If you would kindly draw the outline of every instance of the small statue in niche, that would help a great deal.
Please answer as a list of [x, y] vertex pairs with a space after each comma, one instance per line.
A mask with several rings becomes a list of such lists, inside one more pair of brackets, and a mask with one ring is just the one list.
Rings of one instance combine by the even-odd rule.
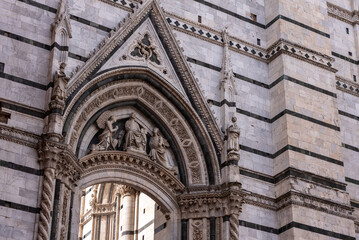
[[114, 127], [113, 128], [113, 124], [118, 120], [114, 118], [116, 117], [110, 116], [110, 112], [105, 112], [100, 116], [96, 122], [99, 127], [100, 128], [104, 129], [102, 133], [99, 136], [99, 143], [95, 145], [92, 146], [92, 150], [95, 151], [99, 151], [116, 150], [117, 146], [120, 142], [125, 132], [121, 131], [117, 139], [116, 140], [113, 136], [116, 132], [118, 130], [118, 126]]
[[136, 120], [136, 114], [132, 113], [129, 119], [129, 120], [126, 121], [125, 126], [126, 132], [124, 149], [125, 151], [132, 150], [143, 152], [146, 152], [146, 148], [147, 136], [146, 138], [147, 130], [145, 129], [140, 127], [140, 126]]
[[168, 154], [166, 149], [170, 146], [166, 139], [165, 139], [160, 135], [159, 130], [158, 128], [154, 128], [153, 133], [153, 135], [150, 140], [149, 145], [151, 149], [149, 155], [151, 159], [159, 163], [163, 166], [172, 171], [174, 171], [174, 167], [169, 164]]
[[66, 63], [61, 63], [60, 66], [59, 70], [55, 73], [54, 80], [53, 79], [54, 84], [52, 93], [51, 100], [56, 100], [62, 102], [64, 102], [65, 98], [65, 94], [66, 86], [69, 80], [69, 77], [67, 77], [64, 71], [65, 71]]
[[92, 208], [96, 208], [95, 207], [97, 203], [96, 197], [94, 193], [92, 193], [90, 201], [90, 203], [89, 203]]
[[237, 119], [236, 117], [232, 117], [232, 122], [233, 124], [228, 127], [227, 131], [228, 139], [228, 143], [227, 150], [228, 154], [232, 154], [239, 155], [239, 142], [240, 130], [236, 123]]

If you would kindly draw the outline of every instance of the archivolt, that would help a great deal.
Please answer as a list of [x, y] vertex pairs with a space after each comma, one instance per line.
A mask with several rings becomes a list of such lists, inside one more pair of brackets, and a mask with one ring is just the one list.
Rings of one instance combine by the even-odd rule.
[[182, 161], [188, 175], [188, 184], [203, 185], [219, 183], [219, 167], [214, 148], [209, 135], [199, 117], [183, 96], [182, 96], [162, 78], [149, 69], [132, 67], [130, 68], [120, 68], [112, 69], [100, 74], [80, 90], [67, 106], [64, 116], [65, 122], [63, 128], [63, 133], [65, 140], [72, 148], [73, 152], [75, 152], [87, 123], [99, 110], [123, 102], [135, 102], [146, 109], [167, 128], [183, 155]]

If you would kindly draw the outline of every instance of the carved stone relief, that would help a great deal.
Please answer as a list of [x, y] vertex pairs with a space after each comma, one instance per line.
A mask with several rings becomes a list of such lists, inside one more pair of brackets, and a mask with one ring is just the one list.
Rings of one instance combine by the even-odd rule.
[[161, 65], [160, 56], [157, 51], [155, 46], [153, 44], [151, 38], [150, 38], [148, 33], [146, 33], [142, 38], [142, 39], [137, 40], [130, 54], [133, 57], [143, 58], [148, 61], [150, 61], [158, 65]]
[[[88, 116], [92, 116], [97, 109], [103, 107], [112, 102], [116, 102], [119, 98], [127, 96], [133, 99], [139, 99], [149, 104], [158, 115], [163, 117], [179, 141], [189, 163], [188, 168], [192, 183], [200, 183], [204, 178], [202, 168], [199, 160], [202, 158], [198, 150], [196, 145], [190, 135], [187, 128], [171, 107], [157, 96], [144, 84], [138, 85], [132, 82], [131, 86], [124, 85], [112, 87], [107, 85], [98, 89], [83, 101], [87, 106], [81, 107], [80, 105], [81, 113], [74, 124], [73, 132], [69, 135], [71, 147], [75, 148], [79, 136], [87, 120]], [[132, 116], [126, 123], [125, 131], [114, 138], [115, 131], [120, 131], [114, 126], [109, 126], [118, 120], [114, 116], [110, 117], [111, 113], [100, 117], [102, 119], [97, 121], [98, 127], [104, 129], [102, 134], [99, 137], [99, 142], [92, 149], [97, 151], [112, 150], [120, 150], [119, 145], [123, 141], [121, 138], [124, 133], [124, 139], [123, 150], [128, 151], [134, 151], [141, 152], [146, 154], [146, 150], [149, 151], [155, 149], [146, 149], [146, 145], [147, 137], [146, 128], [139, 126], [135, 116]], [[164, 166], [170, 170], [173, 170], [173, 167], [163, 162]], [[151, 156], [155, 156], [153, 150]], [[98, 94], [95, 98], [92, 96]], [[167, 148], [162, 145], [165, 150]], [[101, 94], [96, 93], [101, 91]]]

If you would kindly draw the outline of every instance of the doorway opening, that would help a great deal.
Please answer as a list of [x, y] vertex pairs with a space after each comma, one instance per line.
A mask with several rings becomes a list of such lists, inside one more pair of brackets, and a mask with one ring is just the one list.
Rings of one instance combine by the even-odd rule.
[[144, 240], [167, 239], [167, 222], [166, 215], [161, 211], [161, 207], [150, 197], [144, 193], [130, 186], [112, 182], [108, 182], [90, 186], [82, 190], [81, 203], [79, 234], [79, 238], [83, 240]]

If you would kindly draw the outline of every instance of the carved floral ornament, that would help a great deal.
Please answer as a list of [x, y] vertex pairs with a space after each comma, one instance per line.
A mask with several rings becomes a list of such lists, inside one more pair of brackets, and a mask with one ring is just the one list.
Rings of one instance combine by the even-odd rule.
[[[206, 180], [204, 161], [200, 161], [202, 158], [198, 149], [200, 149], [195, 140], [193, 134], [183, 118], [160, 94], [156, 93], [152, 87], [146, 83], [141, 81], [133, 81], [129, 82], [123, 82], [117, 85], [112, 83], [97, 89], [84, 100], [78, 110], [74, 115], [76, 118], [72, 119], [73, 130], [68, 135], [69, 144], [75, 152], [80, 136], [88, 119], [96, 113], [100, 109], [117, 102], [129, 100], [135, 100], [141, 102], [154, 112], [155, 112], [157, 117], [169, 127], [172, 134], [175, 138], [181, 150], [184, 154], [190, 182], [195, 184], [204, 183]], [[159, 134], [156, 139], [152, 137], [151, 158], [165, 165], [165, 150], [168, 146], [164, 138]], [[123, 132], [120, 137], [131, 138], [132, 143], [125, 144], [129, 149], [141, 152], [144, 152], [144, 149], [140, 149], [141, 139], [144, 133], [141, 133], [142, 129], [136, 125], [136, 119], [132, 124], [133, 131], [126, 130], [126, 136]], [[118, 139], [113, 139], [110, 132], [114, 130], [106, 127], [106, 131], [102, 134], [100, 142], [93, 150], [113, 150], [115, 145], [118, 144]], [[111, 124], [114, 120], [108, 116], [102, 119], [99, 127], [101, 128]], [[110, 124], [105, 124], [108, 120]], [[127, 132], [131, 132], [129, 136]]]

